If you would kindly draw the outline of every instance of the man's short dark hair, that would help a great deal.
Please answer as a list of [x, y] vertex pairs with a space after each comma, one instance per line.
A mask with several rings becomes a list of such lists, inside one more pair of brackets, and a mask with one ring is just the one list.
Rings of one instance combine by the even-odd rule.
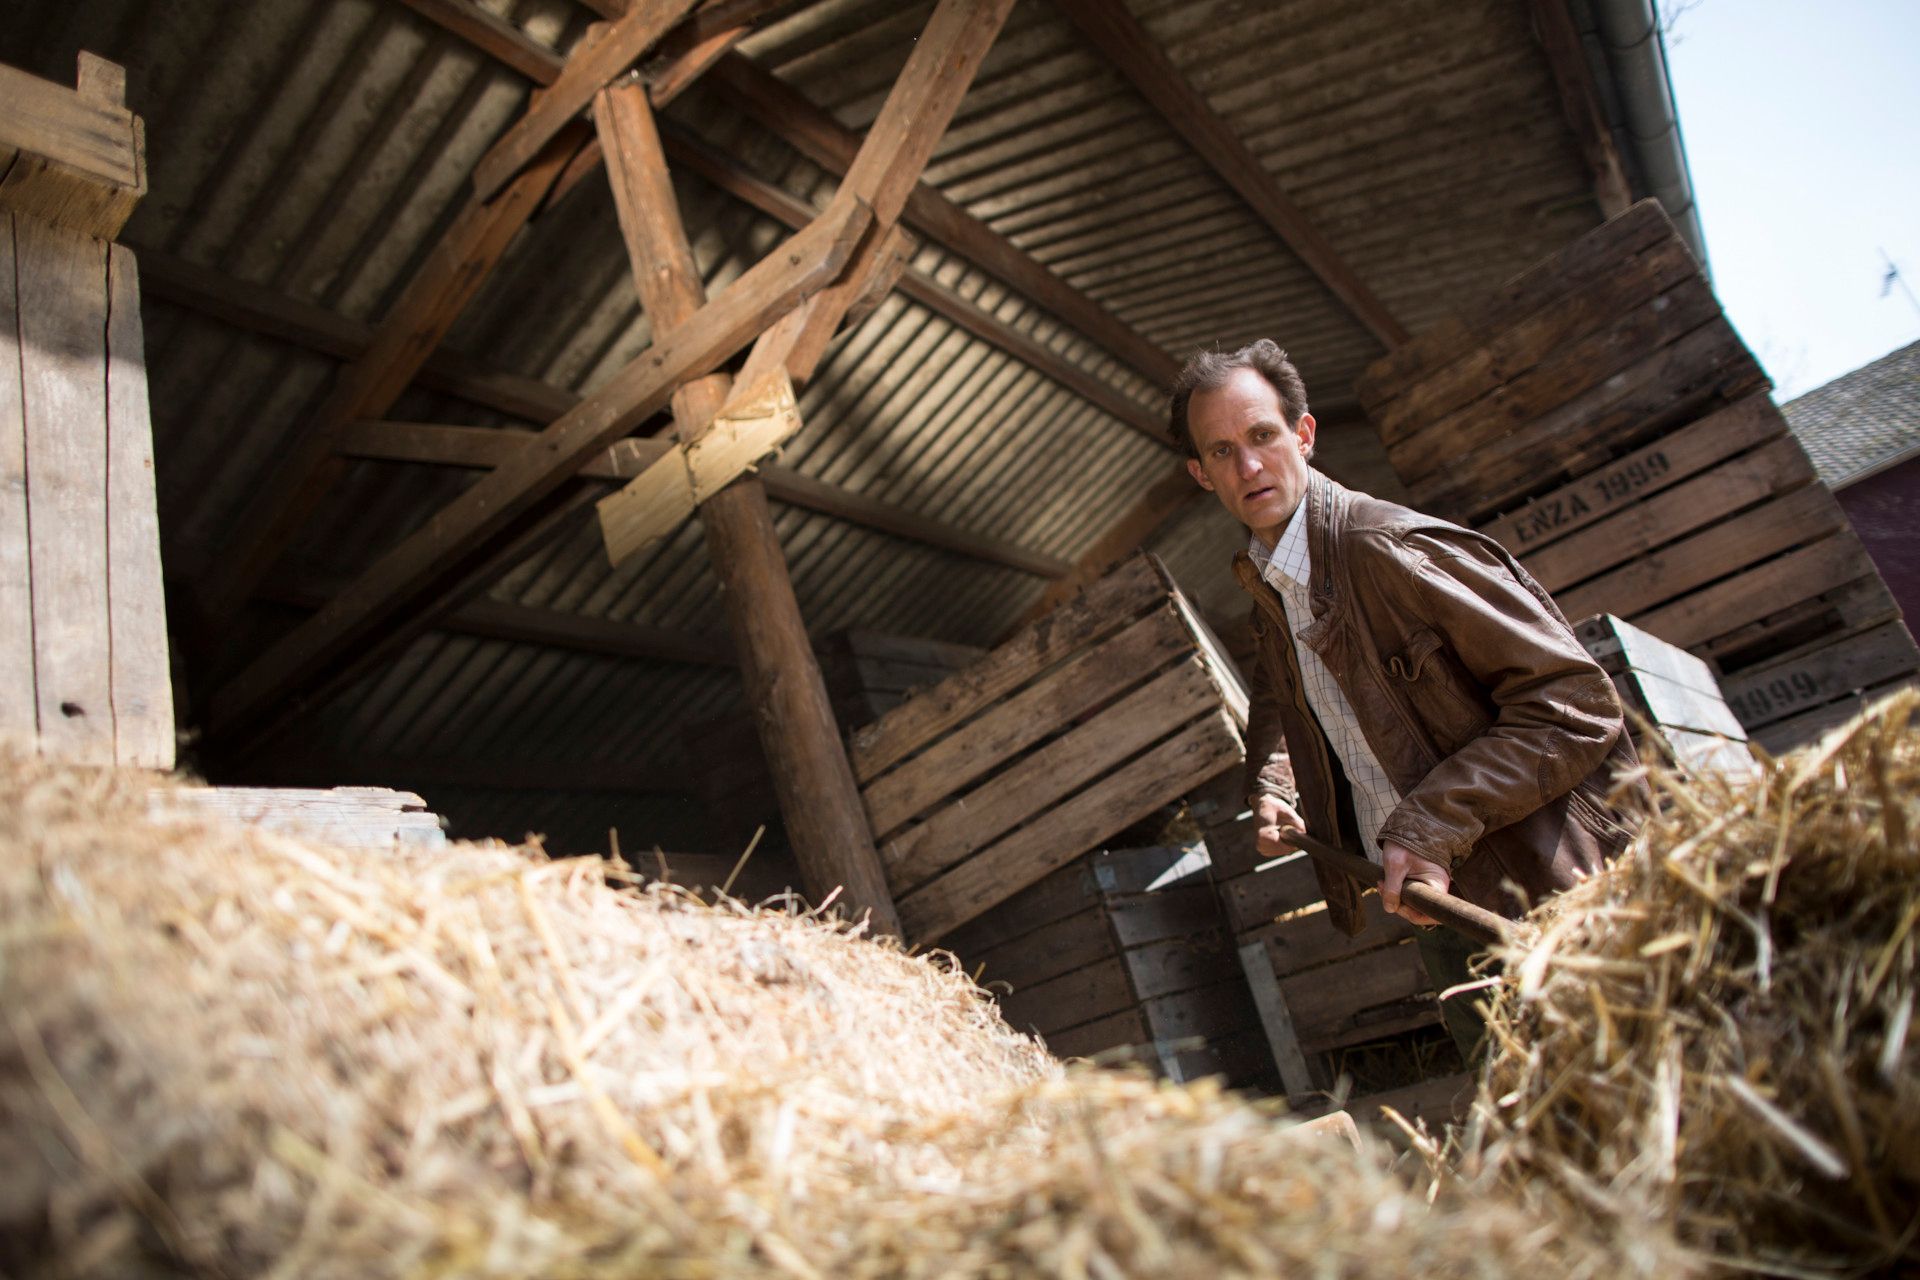
[[1175, 446], [1190, 458], [1199, 456], [1191, 435], [1187, 408], [1195, 391], [1213, 391], [1224, 385], [1236, 370], [1246, 368], [1259, 373], [1277, 392], [1288, 427], [1297, 429], [1300, 419], [1308, 410], [1306, 392], [1300, 373], [1284, 351], [1269, 339], [1260, 339], [1233, 352], [1201, 351], [1190, 357], [1174, 381], [1170, 409], [1169, 435]]

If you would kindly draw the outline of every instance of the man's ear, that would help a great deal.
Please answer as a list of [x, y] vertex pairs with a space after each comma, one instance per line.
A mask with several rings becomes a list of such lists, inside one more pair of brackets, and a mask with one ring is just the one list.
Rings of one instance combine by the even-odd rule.
[[1189, 457], [1186, 461], [1187, 470], [1194, 480], [1205, 490], [1211, 492], [1215, 489], [1198, 460]]
[[1310, 413], [1302, 413], [1294, 432], [1300, 441], [1302, 457], [1310, 459], [1313, 451], [1317, 428], [1317, 422]]

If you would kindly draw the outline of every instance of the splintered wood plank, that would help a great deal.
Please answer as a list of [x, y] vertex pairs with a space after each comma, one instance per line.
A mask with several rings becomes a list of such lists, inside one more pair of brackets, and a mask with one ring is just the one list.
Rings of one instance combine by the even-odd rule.
[[1370, 365], [1356, 385], [1356, 393], [1370, 411], [1459, 359], [1490, 343], [1499, 333], [1567, 293], [1616, 273], [1620, 262], [1678, 234], [1658, 201], [1649, 197], [1567, 247], [1516, 276], [1474, 304], [1433, 325]]
[[1525, 566], [1549, 593], [1560, 591], [1775, 494], [1812, 483], [1816, 476], [1798, 439], [1783, 437], [1717, 466], [1663, 492], [1619, 509], [1609, 518], [1523, 558]]
[[112, 764], [114, 748], [107, 583], [106, 474], [107, 263], [105, 242], [28, 218], [16, 218], [18, 313], [25, 420], [29, 548], [33, 586], [32, 609], [39, 738], [44, 754], [83, 763]]
[[[1674, 644], [1692, 648], [1823, 593], [1833, 582], [1846, 582], [1873, 568], [1855, 536], [1840, 523], [1845, 517], [1835, 508], [1829, 519], [1807, 528], [1833, 533], [1801, 547], [1635, 617], [1638, 626]], [[1778, 548], [1763, 545], [1765, 555]], [[1824, 489], [1805, 492], [1825, 494]]]
[[626, 14], [600, 32], [598, 38], [570, 57], [558, 78], [477, 164], [474, 174], [474, 189], [480, 200], [488, 200], [532, 160], [547, 143], [588, 106], [596, 93], [634, 64], [694, 6], [695, 0], [638, 0]]
[[1747, 669], [1726, 682], [1727, 703], [1749, 729], [1759, 728], [1862, 689], [1873, 687], [1920, 669], [1920, 656], [1905, 625], [1896, 619], [1818, 649]]
[[1615, 271], [1568, 292], [1451, 365], [1435, 373], [1383, 405], [1372, 418], [1384, 443], [1391, 447], [1427, 426], [1467, 407], [1543, 365], [1556, 362], [1561, 351], [1660, 301], [1667, 292], [1683, 288], [1686, 297], [1707, 291], [1699, 269], [1683, 242], [1676, 238], [1656, 242], [1637, 256], [1620, 261]]
[[1218, 698], [1198, 656], [1169, 670], [1069, 732], [1045, 744], [1017, 764], [966, 795], [952, 796], [926, 820], [885, 843], [880, 851], [891, 889], [898, 897], [945, 870], [1047, 807], [1218, 703]]
[[1639, 614], [1763, 558], [1843, 527], [1845, 518], [1829, 492], [1820, 486], [1807, 486], [1646, 555], [1555, 599], [1568, 617], [1603, 612], [1633, 618], [1636, 625], [1672, 643], [1687, 645]]
[[0, 735], [18, 735], [24, 742], [33, 740], [37, 732], [37, 700], [33, 646], [31, 562], [29, 556], [26, 430], [16, 280], [14, 215], [0, 209]]
[[1151, 613], [1114, 638], [1082, 654], [932, 746], [912, 760], [864, 788], [862, 795], [873, 832], [884, 838], [905, 823], [1035, 743], [1192, 651], [1192, 641], [1171, 610], [1164, 608]]
[[120, 764], [169, 771], [175, 763], [175, 731], [144, 341], [137, 270], [132, 251], [115, 244], [109, 248], [106, 480], [107, 524], [107, 566], [110, 616], [111, 690], [116, 759]]
[[1240, 761], [1244, 749], [1230, 717], [1221, 711], [1207, 717], [901, 901], [898, 908], [909, 943], [929, 942], [989, 909], [1164, 804]]
[[1497, 539], [1517, 556], [1523, 557], [1610, 516], [1625, 505], [1657, 494], [1717, 463], [1771, 439], [1787, 434], [1788, 426], [1769, 396], [1760, 394], [1713, 413], [1650, 444], [1612, 460], [1517, 509], [1477, 525], [1478, 530]]
[[1121, 628], [1166, 598], [1163, 583], [1143, 556], [1114, 571], [1071, 602], [1033, 624], [993, 650], [990, 655], [851, 735], [850, 755], [857, 779], [864, 783], [1023, 684], [1053, 664]]
[[389, 619], [452, 577], [592, 458], [665, 406], [677, 385], [712, 371], [802, 298], [838, 273], [868, 220], [864, 205], [838, 202], [821, 219], [740, 276], [689, 323], [660, 339], [533, 440], [512, 462], [487, 474], [376, 563], [341, 594], [215, 694], [209, 714], [210, 732], [231, 732], [240, 729]]

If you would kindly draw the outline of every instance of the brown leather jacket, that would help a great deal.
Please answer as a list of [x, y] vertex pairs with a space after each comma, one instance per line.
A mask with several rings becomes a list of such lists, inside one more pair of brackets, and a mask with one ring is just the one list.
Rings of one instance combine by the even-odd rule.
[[[1366, 738], [1401, 799], [1379, 834], [1452, 868], [1454, 894], [1490, 909], [1517, 916], [1525, 904], [1504, 887], [1509, 880], [1529, 902], [1564, 889], [1620, 851], [1629, 836], [1628, 818], [1607, 803], [1617, 774], [1637, 763], [1613, 684], [1582, 648], [1547, 593], [1491, 538], [1340, 486], [1314, 470], [1306, 494], [1313, 622], [1299, 638], [1322, 658], [1350, 702]], [[1348, 785], [1306, 700], [1283, 604], [1244, 552], [1233, 568], [1252, 597], [1257, 653], [1247, 740], [1250, 790], [1279, 794], [1295, 805], [1314, 836], [1358, 849]], [[1333, 925], [1352, 935], [1363, 926], [1359, 887], [1347, 877], [1316, 864]]]

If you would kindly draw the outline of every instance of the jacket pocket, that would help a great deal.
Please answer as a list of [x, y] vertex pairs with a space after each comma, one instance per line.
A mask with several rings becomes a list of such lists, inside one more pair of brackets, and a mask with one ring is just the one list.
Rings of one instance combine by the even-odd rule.
[[1424, 627], [1412, 634], [1399, 652], [1387, 656], [1385, 664], [1393, 688], [1430, 733], [1441, 756], [1450, 755], [1482, 732], [1490, 721], [1487, 712], [1477, 706], [1437, 631]]

